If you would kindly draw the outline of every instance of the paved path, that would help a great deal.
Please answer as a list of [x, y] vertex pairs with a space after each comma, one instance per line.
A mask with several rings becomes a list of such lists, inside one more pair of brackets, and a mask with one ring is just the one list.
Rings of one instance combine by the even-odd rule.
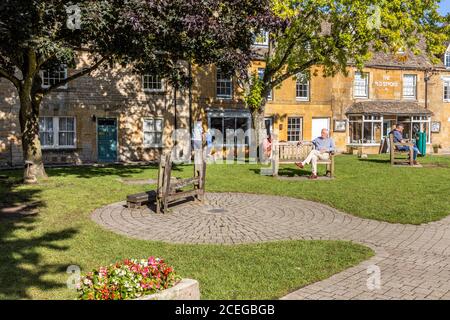
[[[127, 236], [142, 239], [164, 241], [174, 243], [220, 243], [231, 244], [293, 239], [325, 239], [348, 240], [366, 245], [375, 250], [376, 254], [372, 259], [322, 281], [313, 284], [287, 295], [284, 299], [450, 299], [450, 217], [437, 222], [419, 226], [395, 224], [364, 219], [349, 215], [322, 204], [285, 197], [231, 193], [209, 193], [207, 197], [207, 204], [188, 202], [172, 207], [172, 213], [164, 215], [157, 215], [147, 208], [140, 210], [130, 210], [121, 203], [113, 204], [95, 211], [92, 216], [94, 220], [108, 229]], [[367, 281], [376, 275], [377, 267], [380, 271], [381, 287], [368, 289]], [[378, 283], [369, 280], [370, 285]]]

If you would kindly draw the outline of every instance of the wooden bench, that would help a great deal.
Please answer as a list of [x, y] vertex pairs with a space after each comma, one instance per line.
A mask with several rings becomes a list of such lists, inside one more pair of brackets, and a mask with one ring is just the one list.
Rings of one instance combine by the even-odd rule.
[[[273, 176], [278, 176], [279, 166], [281, 164], [291, 164], [303, 161], [309, 154], [313, 150], [313, 146], [311, 142], [306, 142], [301, 145], [297, 145], [297, 143], [282, 142], [282, 143], [275, 141], [272, 144], [271, 167]], [[334, 153], [330, 153], [330, 157], [329, 160], [318, 160], [317, 165], [326, 165], [326, 174], [329, 178], [334, 177], [334, 170], [335, 166], [334, 161]]]
[[[161, 213], [162, 208], [164, 213], [168, 212], [169, 203], [173, 201], [193, 197], [200, 201], [204, 201], [206, 170], [206, 161], [203, 152], [197, 152], [194, 161], [194, 173], [193, 177], [185, 179], [179, 179], [175, 180], [171, 178], [172, 162], [170, 153], [162, 156], [161, 158], [158, 176], [158, 187], [156, 193], [156, 209], [158, 214]], [[191, 187], [191, 190], [182, 191], [186, 187]]]
[[128, 208], [139, 208], [143, 205], [150, 203], [154, 203], [156, 199], [156, 192], [157, 191], [153, 190], [152, 191], [135, 194], [129, 195], [127, 197], [127, 204]]
[[[414, 144], [412, 142], [400, 143], [394, 143], [394, 134], [391, 132], [389, 135], [389, 143], [390, 157], [390, 161], [391, 165], [402, 164], [406, 164], [412, 166], [414, 166], [414, 160], [413, 155], [414, 153], [413, 148]], [[409, 150], [402, 151], [398, 150], [399, 149], [397, 148], [403, 146], [408, 146]], [[406, 155], [404, 154], [408, 155], [408, 158], [400, 157], [400, 158], [395, 156], [400, 155]]]

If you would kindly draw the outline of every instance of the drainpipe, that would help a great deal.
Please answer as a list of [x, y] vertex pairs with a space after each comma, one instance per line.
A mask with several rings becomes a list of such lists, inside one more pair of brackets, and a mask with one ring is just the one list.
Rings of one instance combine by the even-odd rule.
[[428, 109], [428, 96], [429, 84], [430, 76], [428, 72], [430, 71], [426, 70], [424, 71], [425, 89], [425, 109]]
[[192, 64], [190, 60], [188, 63], [189, 81], [190, 81], [189, 86], [189, 95], [188, 99], [189, 109], [189, 133], [192, 134], [192, 93], [192, 86], [193, 82], [192, 75]]

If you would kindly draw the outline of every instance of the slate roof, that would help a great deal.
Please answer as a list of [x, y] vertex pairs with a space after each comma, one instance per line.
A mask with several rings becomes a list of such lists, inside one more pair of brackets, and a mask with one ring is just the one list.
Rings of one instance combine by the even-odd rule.
[[354, 114], [381, 115], [432, 115], [433, 113], [429, 110], [424, 108], [423, 106], [416, 102], [402, 101], [367, 101], [363, 102], [359, 102], [355, 103], [346, 111], [346, 115]]

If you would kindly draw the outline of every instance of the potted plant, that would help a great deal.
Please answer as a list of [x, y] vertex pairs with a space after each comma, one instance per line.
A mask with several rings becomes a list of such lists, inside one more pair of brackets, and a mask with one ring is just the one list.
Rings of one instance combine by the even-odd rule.
[[437, 154], [438, 152], [439, 154], [439, 149], [442, 148], [440, 144], [433, 144], [433, 152]]
[[80, 300], [114, 300], [135, 299], [158, 300], [162, 299], [166, 300], [171, 299], [199, 299], [200, 295], [197, 281], [193, 280], [182, 280], [175, 272], [173, 268], [165, 263], [163, 259], [151, 257], [143, 260], [130, 259], [93, 270], [81, 278], [77, 288]]

